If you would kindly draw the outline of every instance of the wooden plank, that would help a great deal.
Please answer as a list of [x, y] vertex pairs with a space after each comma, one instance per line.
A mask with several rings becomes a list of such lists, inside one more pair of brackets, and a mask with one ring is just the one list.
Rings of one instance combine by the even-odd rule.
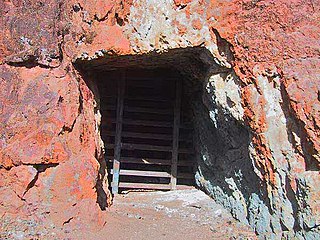
[[169, 166], [171, 165], [171, 161], [169, 160], [163, 159], [145, 158], [126, 157], [125, 157], [123, 157], [122, 159], [121, 157], [121, 162], [128, 163], [144, 164], [149, 165], [158, 165]]
[[[129, 176], [136, 176], [151, 177], [155, 177], [170, 178], [171, 175], [169, 173], [165, 172], [154, 171], [150, 171], [134, 170], [120, 169], [120, 175]], [[113, 174], [113, 170], [111, 169], [110, 173]]]
[[[123, 119], [123, 124], [134, 125], [152, 126], [157, 127], [173, 127], [173, 124], [170, 122], [159, 121], [141, 120], [127, 119]], [[192, 130], [193, 128], [191, 124], [181, 124], [179, 129], [183, 129]], [[103, 119], [102, 122], [102, 126], [104, 126], [107, 122], [110, 123], [116, 123], [116, 120], [111, 118], [107, 119]]]
[[[127, 176], [136, 176], [151, 177], [155, 177], [170, 178], [171, 176], [172, 175], [166, 172], [154, 171], [132, 170], [124, 169], [120, 169], [120, 175]], [[194, 175], [191, 173], [178, 173], [177, 179], [194, 179]], [[109, 174], [113, 174], [113, 169], [111, 169]]]
[[[125, 106], [124, 109], [125, 112], [142, 113], [155, 114], [168, 115], [172, 114], [172, 110], [165, 108], [167, 109], [161, 109], [153, 107], [133, 107]], [[108, 105], [102, 106], [102, 110], [105, 111], [114, 111], [118, 108], [115, 106], [110, 104]]]
[[[141, 101], [159, 102], [172, 102], [172, 99], [168, 99], [156, 97], [140, 96], [124, 96], [125, 101], [126, 100]], [[117, 99], [117, 96], [115, 95], [103, 95], [102, 94], [101, 99]]]
[[138, 96], [140, 97], [132, 96], [126, 96], [125, 99], [131, 100], [144, 101], [159, 102], [172, 102], [172, 99], [167, 99], [156, 97]]
[[170, 185], [168, 184], [153, 184], [141, 183], [121, 182], [119, 185], [120, 188], [137, 189], [146, 189], [163, 190], [170, 190]]
[[170, 184], [171, 190], [175, 190], [176, 189], [177, 179], [177, 167], [178, 161], [179, 141], [179, 134], [180, 122], [181, 102], [181, 97], [182, 89], [181, 79], [177, 77], [176, 84], [175, 102], [174, 107], [174, 119], [173, 134], [172, 155], [171, 175]]
[[[172, 140], [172, 135], [164, 134], [145, 133], [127, 132], [122, 132], [122, 137], [139, 138], [144, 139], [148, 139], [165, 140]], [[193, 140], [189, 137], [184, 136], [184, 137], [180, 135], [179, 137], [179, 141], [188, 142], [192, 142]], [[104, 131], [103, 134], [100, 135], [104, 136], [115, 136], [115, 132], [113, 131]]]
[[[120, 160], [121, 163], [133, 163], [140, 164], [153, 165], [157, 165], [170, 166], [171, 164], [171, 160], [163, 159], [146, 158], [130, 157], [121, 157]], [[194, 164], [194, 162], [190, 161], [178, 161], [178, 166], [193, 166]], [[110, 161], [111, 162], [113, 161], [113, 157], [106, 157], [106, 161]]]
[[[122, 149], [131, 150], [143, 150], [156, 151], [173, 152], [173, 150], [171, 146], [163, 146], [155, 145], [141, 144], [123, 143], [121, 145]], [[192, 149], [186, 148], [181, 148], [177, 150], [177, 153], [186, 154], [194, 154], [194, 152]], [[106, 149], [111, 149], [115, 148], [116, 144], [108, 144], [106, 147]]]
[[153, 145], [143, 144], [139, 144], [123, 143], [122, 146], [123, 149], [130, 150], [141, 150], [158, 151], [170, 152], [172, 151], [171, 146], [163, 146]]
[[126, 101], [128, 102], [127, 106], [130, 107], [138, 107], [152, 109], [160, 109], [165, 110], [169, 112], [170, 109], [171, 111], [171, 116], [173, 113], [173, 104], [169, 103], [154, 101], [148, 101], [142, 100], [144, 101], [131, 100]]
[[[172, 114], [172, 110], [166, 108], [160, 109], [152, 106], [146, 107], [135, 107], [125, 106], [124, 109], [124, 111], [128, 112], [141, 113], [161, 114], [167, 115], [168, 114]], [[113, 111], [117, 110], [117, 107], [115, 105], [110, 104], [102, 106], [102, 110], [105, 111]]]
[[[158, 121], [144, 120], [125, 119], [123, 119], [123, 120], [123, 124], [131, 125], [144, 126], [162, 127], [166, 127], [170, 128], [173, 126], [171, 122]], [[107, 119], [109, 120], [102, 120], [102, 126], [104, 126], [108, 123], [116, 123], [116, 120], [111, 118]]]
[[124, 122], [124, 124], [133, 125], [151, 126], [156, 127], [172, 127], [172, 123], [170, 122], [159, 121], [143, 120], [135, 120], [125, 119]]
[[161, 134], [145, 133], [127, 132], [123, 132], [122, 135], [122, 137], [140, 138], [145, 139], [149, 139], [166, 140], [172, 140], [172, 136], [171, 135]]
[[[141, 189], [158, 190], [170, 190], [171, 188], [169, 184], [155, 184], [141, 183], [121, 182], [119, 185], [120, 188], [131, 189]], [[193, 186], [183, 185], [177, 185], [176, 188], [178, 190], [190, 189], [194, 189], [194, 187]]]
[[142, 113], [156, 114], [160, 114], [167, 115], [172, 114], [172, 110], [168, 109], [151, 108], [143, 107], [125, 107], [125, 111], [127, 112]]
[[121, 142], [122, 122], [123, 117], [124, 99], [123, 99], [125, 88], [125, 73], [123, 70], [122, 75], [120, 81], [118, 81], [118, 88], [117, 109], [117, 116], [116, 129], [115, 144], [114, 149], [114, 153], [113, 172], [114, 170], [112, 185], [112, 193], [114, 194], [118, 194], [119, 178], [120, 163], [121, 151]]

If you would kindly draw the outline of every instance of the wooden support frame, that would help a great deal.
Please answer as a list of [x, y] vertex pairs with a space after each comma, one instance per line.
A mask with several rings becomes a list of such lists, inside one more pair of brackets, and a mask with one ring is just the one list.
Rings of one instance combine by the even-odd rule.
[[173, 134], [172, 155], [171, 171], [170, 188], [171, 190], [175, 190], [177, 186], [177, 168], [178, 164], [179, 144], [179, 134], [180, 124], [181, 104], [182, 85], [182, 81], [179, 77], [176, 81], [175, 101], [174, 106], [174, 113]]
[[121, 74], [120, 81], [118, 81], [118, 85], [117, 106], [117, 113], [115, 139], [114, 153], [113, 170], [112, 188], [112, 192], [113, 194], [117, 194], [118, 193], [119, 183], [120, 161], [121, 153], [121, 144], [122, 122], [123, 118], [124, 102], [125, 82], [126, 74], [124, 70]]
[[[183, 101], [183, 80], [180, 75], [173, 72], [163, 75], [158, 82], [151, 77], [147, 77], [149, 85], [154, 88], [145, 88], [143, 83], [137, 85], [133, 82], [135, 71], [126, 68], [126, 72], [115, 72], [101, 87], [103, 104], [101, 109], [104, 117], [101, 123], [103, 140], [107, 143], [105, 147], [111, 190], [115, 195], [123, 189], [147, 189], [174, 190], [193, 185], [194, 178], [192, 172], [194, 153], [190, 136], [190, 122], [188, 116], [184, 111], [186, 105]], [[155, 72], [150, 75], [158, 76], [159, 72]]]

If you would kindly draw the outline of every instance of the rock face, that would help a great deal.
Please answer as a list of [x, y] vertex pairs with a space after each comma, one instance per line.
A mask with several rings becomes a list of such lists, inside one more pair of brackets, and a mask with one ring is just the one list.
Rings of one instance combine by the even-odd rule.
[[103, 224], [103, 210], [110, 204], [111, 198], [108, 189], [103, 158], [103, 146], [99, 133], [100, 116], [98, 95], [90, 75], [77, 72], [76, 66], [91, 66], [111, 56], [134, 55], [167, 52], [174, 49], [200, 47], [210, 53], [210, 59], [199, 54], [195, 55], [206, 67], [199, 78], [204, 85], [201, 97], [194, 102], [198, 165], [196, 174], [197, 184], [217, 201], [227, 207], [236, 218], [251, 225], [259, 236], [277, 239], [281, 236], [311, 239], [319, 239], [320, 188], [320, 81], [319, 38], [320, 30], [319, 1], [280, 0], [276, 1], [227, 0], [206, 1], [200, 0], [174, 1], [170, 0], [84, 1], [51, 0], [43, 2], [37, 1], [0, 1], [1, 32], [0, 37], [0, 122], [0, 203], [1, 233], [13, 237], [26, 227], [36, 229], [42, 222], [52, 228], [62, 228], [83, 227], [87, 221], [97, 226]]

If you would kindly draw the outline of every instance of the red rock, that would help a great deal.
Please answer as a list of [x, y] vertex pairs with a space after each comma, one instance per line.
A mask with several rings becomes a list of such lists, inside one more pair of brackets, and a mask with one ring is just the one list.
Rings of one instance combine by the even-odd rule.
[[[170, 48], [203, 46], [210, 50], [216, 59], [232, 67], [239, 78], [241, 90], [241, 103], [244, 110], [243, 123], [250, 132], [252, 146], [255, 152], [254, 165], [266, 185], [268, 201], [272, 201], [273, 212], [285, 210], [281, 202], [286, 194], [292, 204], [300, 207], [295, 217], [309, 215], [319, 220], [319, 197], [320, 142], [319, 33], [319, 1], [283, 0], [274, 1], [224, 0], [209, 1], [176, 0], [172, 3], [140, 1], [63, 1], [53, 0], [42, 2], [0, 1], [0, 81], [0, 215], [11, 213], [13, 219], [17, 217], [32, 218], [61, 226], [70, 220], [70, 226], [81, 227], [87, 222], [94, 222], [96, 216], [104, 217], [97, 203], [96, 185], [103, 154], [97, 128], [99, 120], [94, 111], [95, 103], [94, 94], [88, 85], [89, 79], [85, 80], [75, 69], [73, 63], [83, 55], [93, 59], [98, 55], [111, 53], [117, 55], [142, 54], [152, 51], [159, 52]], [[275, 136], [270, 133], [282, 116], [285, 120], [285, 129]], [[276, 120], [269, 116], [266, 108], [273, 104], [280, 108]], [[132, 20], [132, 16], [141, 18], [140, 24], [146, 24], [138, 31]], [[280, 172], [285, 172], [288, 179], [280, 180]], [[271, 99], [267, 91], [272, 91], [272, 97], [280, 96], [280, 100]], [[166, 42], [159, 43], [159, 36], [166, 36]], [[301, 192], [310, 194], [310, 198], [301, 196]], [[266, 84], [278, 85], [270, 90]], [[100, 219], [95, 222], [99, 225], [105, 223]], [[312, 220], [306, 220], [305, 224], [311, 224]], [[108, 194], [108, 205], [112, 198]], [[285, 221], [279, 214], [278, 220]], [[303, 203], [309, 207], [303, 209]], [[286, 185], [278, 182], [285, 181]]]

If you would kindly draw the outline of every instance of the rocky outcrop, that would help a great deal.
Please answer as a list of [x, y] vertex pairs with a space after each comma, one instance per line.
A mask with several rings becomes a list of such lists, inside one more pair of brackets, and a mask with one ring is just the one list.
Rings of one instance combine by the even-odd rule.
[[[108, 65], [106, 59], [115, 56], [168, 52], [173, 49], [199, 47], [210, 53], [210, 58], [207, 54], [194, 56], [207, 67], [199, 75], [194, 71], [192, 77], [203, 82], [204, 87], [201, 98], [195, 101], [197, 113], [195, 120], [198, 143], [198, 158], [199, 164], [196, 175], [199, 186], [229, 209], [236, 218], [251, 225], [260, 236], [279, 238], [281, 235], [308, 239], [319, 238], [319, 193], [320, 143], [319, 34], [319, 1], [286, 1], [227, 1], [223, 0], [211, 1], [192, 0], [184, 1], [155, 0], [111, 1], [76, 1], [53, 0], [44, 2], [34, 1], [0, 1], [1, 32], [0, 37], [0, 96], [1, 100], [0, 181], [0, 208], [1, 228], [15, 232], [22, 224], [35, 226], [43, 221], [49, 226], [64, 228], [85, 226], [85, 220], [96, 219], [111, 200], [105, 179], [102, 144], [99, 134], [99, 124], [100, 120], [98, 95], [90, 75], [78, 72], [74, 66], [93, 66], [97, 63]], [[186, 69], [179, 65], [179, 70], [191, 76]]]
[[[2, 101], [1, 106], [2, 111], [1, 118], [1, 167], [0, 171], [1, 207], [0, 214], [3, 224], [12, 218], [16, 218], [27, 221], [31, 216], [35, 224], [44, 221], [48, 221], [48, 225], [53, 224], [60, 226], [67, 220], [71, 218], [79, 222], [88, 217], [94, 219], [101, 214], [99, 208], [95, 209], [97, 199], [96, 186], [99, 173], [99, 162], [101, 158], [99, 137], [96, 126], [92, 123], [97, 121], [94, 110], [95, 100], [84, 82], [80, 80], [71, 72], [62, 73], [57, 70], [38, 67], [16, 67], [1, 65], [1, 97]], [[91, 207], [92, 216], [87, 216], [82, 206]]]

